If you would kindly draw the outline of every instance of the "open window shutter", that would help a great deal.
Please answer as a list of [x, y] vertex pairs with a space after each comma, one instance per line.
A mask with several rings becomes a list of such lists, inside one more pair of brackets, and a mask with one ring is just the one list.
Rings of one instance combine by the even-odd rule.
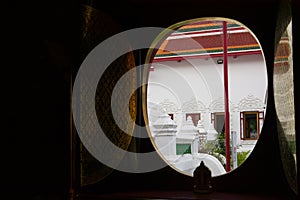
[[213, 113], [211, 113], [211, 122], [214, 126], [215, 128], [214, 120], [215, 114]]
[[259, 127], [258, 128], [259, 132], [258, 133], [260, 134], [264, 121], [264, 112], [262, 111], [260, 111], [258, 117], [258, 122], [259, 120], [258, 125]]
[[244, 112], [240, 112], [240, 137], [243, 141], [244, 137]]

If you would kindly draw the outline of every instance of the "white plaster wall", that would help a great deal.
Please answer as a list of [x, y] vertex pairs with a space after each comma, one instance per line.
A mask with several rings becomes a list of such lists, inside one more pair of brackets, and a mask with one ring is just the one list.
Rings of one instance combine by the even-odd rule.
[[229, 57], [229, 85], [230, 99], [233, 103], [237, 103], [249, 94], [251, 94], [256, 97], [264, 101], [266, 93], [267, 83], [267, 73], [264, 61], [263, 56], [259, 54], [255, 55], [241, 56], [234, 59], [233, 57]]
[[[217, 58], [211, 58], [209, 59], [192, 59], [179, 61], [170, 61], [159, 63], [153, 63], [154, 71], [149, 73], [148, 92], [147, 96], [149, 101], [156, 103], [160, 103], [166, 100], [175, 104], [178, 110], [174, 111], [174, 120], [178, 125], [179, 131], [183, 120], [185, 120], [185, 113], [182, 109], [182, 105], [193, 99], [204, 104], [205, 109], [200, 111], [195, 109], [195, 112], [200, 112], [204, 127], [207, 130], [211, 121], [209, 113], [219, 111], [217, 110], [209, 110], [210, 105], [214, 102], [219, 101], [223, 106], [223, 110], [219, 110], [224, 112], [223, 64], [217, 64]], [[267, 85], [267, 72], [263, 57], [260, 53], [256, 55], [246, 55], [235, 58], [231, 57], [228, 58], [229, 93], [230, 107], [230, 120], [231, 131], [237, 131], [238, 135], [237, 142], [238, 146], [241, 143], [239, 135], [240, 131], [240, 111], [237, 107], [239, 103], [249, 95], [253, 95], [253, 97], [258, 98], [261, 102], [265, 102], [265, 98]]]
[[215, 64], [213, 60], [197, 59], [190, 59], [189, 62], [185, 61], [178, 62], [176, 61], [169, 61], [161, 63], [154, 63], [154, 72], [150, 72], [149, 79], [148, 91], [148, 95], [152, 100], [156, 102], [160, 102], [167, 98], [174, 101], [180, 106], [184, 103], [194, 98], [197, 100], [201, 100], [204, 104], [208, 105], [213, 99], [218, 97], [222, 94], [219, 90], [223, 91], [222, 84], [222, 69], [219, 65]]
[[[153, 64], [155, 70], [149, 74], [148, 97], [155, 102], [161, 102], [165, 99], [168, 99], [179, 106], [193, 98], [202, 102], [206, 105], [208, 105], [214, 100], [224, 96], [223, 83], [223, 64], [216, 64], [216, 58], [212, 58], [210, 59], [196, 59], [184, 60], [180, 62], [174, 61], [170, 61]], [[262, 54], [258, 54], [256, 55], [250, 55], [240, 56], [236, 58], [230, 57], [228, 59], [229, 86], [230, 100], [234, 103], [238, 102], [249, 94], [251, 94], [263, 100], [265, 98], [267, 83], [266, 69]]]
[[172, 155], [176, 155], [176, 135], [156, 135], [154, 139], [155, 144], [158, 149], [162, 154], [163, 155], [167, 156]]

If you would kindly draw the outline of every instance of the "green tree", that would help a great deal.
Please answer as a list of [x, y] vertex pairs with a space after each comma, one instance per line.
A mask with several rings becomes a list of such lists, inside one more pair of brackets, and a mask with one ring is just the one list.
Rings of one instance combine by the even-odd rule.
[[245, 161], [247, 157], [250, 152], [250, 150], [243, 152], [238, 152], [237, 155], [237, 165], [239, 166]]
[[215, 146], [212, 150], [213, 153], [218, 153], [224, 155], [222, 156], [226, 156], [226, 151], [225, 136], [225, 135], [223, 131], [222, 132], [218, 134], [217, 141], [216, 145]]

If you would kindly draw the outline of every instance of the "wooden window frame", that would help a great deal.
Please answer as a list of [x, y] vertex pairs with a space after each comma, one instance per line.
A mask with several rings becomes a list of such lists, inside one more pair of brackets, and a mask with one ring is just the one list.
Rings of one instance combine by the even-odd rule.
[[199, 121], [195, 121], [195, 117], [193, 116], [199, 115], [199, 120], [201, 120], [201, 113], [187, 113], [186, 112], [185, 117], [187, 121], [187, 117], [190, 116], [192, 117], [192, 120], [195, 126], [197, 126], [198, 122]]
[[[260, 136], [261, 130], [264, 120], [264, 112], [260, 111], [244, 111], [240, 112], [240, 139], [243, 140], [258, 140]], [[249, 138], [245, 137], [246, 129], [245, 122], [246, 124], [246, 115], [249, 114], [256, 114], [257, 133], [257, 137], [255, 138]]]
[[217, 121], [216, 123], [217, 117], [217, 115], [223, 115], [224, 117], [224, 124], [225, 122], [225, 112], [215, 112], [211, 113], [211, 123], [213, 123], [215, 130], [217, 130], [217, 126], [216, 128], [217, 125]]

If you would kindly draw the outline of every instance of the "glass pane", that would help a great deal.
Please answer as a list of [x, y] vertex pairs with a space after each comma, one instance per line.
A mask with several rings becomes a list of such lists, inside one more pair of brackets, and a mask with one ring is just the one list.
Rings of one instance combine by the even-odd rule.
[[224, 122], [224, 114], [217, 114], [216, 117], [216, 124], [215, 128], [218, 133], [221, 133], [223, 131], [225, 123]]
[[245, 117], [246, 133], [246, 138], [257, 138], [258, 131], [257, 126], [257, 115], [255, 114], [246, 114]]
[[186, 154], [190, 154], [191, 152], [191, 145], [189, 144], [176, 144], [176, 154], [179, 155]]

